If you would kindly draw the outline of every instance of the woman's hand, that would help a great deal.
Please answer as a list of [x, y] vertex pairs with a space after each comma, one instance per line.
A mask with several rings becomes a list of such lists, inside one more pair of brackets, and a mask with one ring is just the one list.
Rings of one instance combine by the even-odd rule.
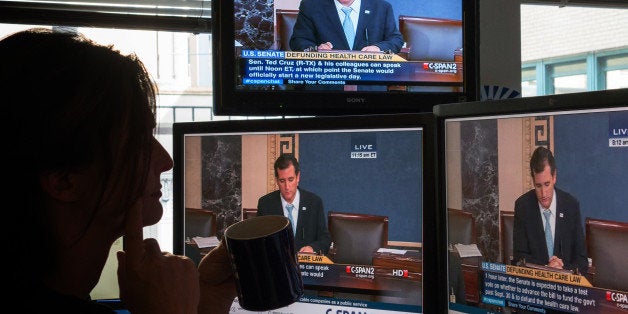
[[199, 270], [201, 297], [198, 314], [221, 314], [228, 313], [237, 294], [236, 286], [231, 265], [229, 259], [225, 244], [223, 239], [218, 246], [205, 255], [199, 265]]
[[118, 277], [121, 299], [126, 308], [133, 314], [152, 314], [167, 313], [184, 314], [197, 313], [199, 301], [199, 286], [198, 273], [194, 262], [187, 257], [161, 251], [159, 244], [154, 238], [143, 239], [142, 224], [142, 202], [140, 199], [127, 214], [125, 235], [123, 240], [124, 250], [117, 253], [118, 263]]

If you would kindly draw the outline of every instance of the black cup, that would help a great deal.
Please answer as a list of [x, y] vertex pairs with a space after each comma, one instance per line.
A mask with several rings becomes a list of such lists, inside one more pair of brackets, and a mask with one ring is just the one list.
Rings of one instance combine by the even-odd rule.
[[251, 311], [268, 311], [289, 305], [298, 300], [303, 294], [303, 285], [298, 264], [298, 260], [294, 250], [294, 236], [288, 220], [285, 216], [258, 216], [241, 221], [230, 226], [225, 231], [226, 246], [234, 272], [239, 304], [243, 309]]

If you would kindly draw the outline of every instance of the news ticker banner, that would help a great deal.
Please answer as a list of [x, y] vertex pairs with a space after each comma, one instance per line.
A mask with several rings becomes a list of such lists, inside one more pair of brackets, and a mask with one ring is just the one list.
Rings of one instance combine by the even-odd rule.
[[628, 311], [628, 293], [597, 288], [593, 287], [589, 281], [584, 276], [531, 268], [507, 265], [498, 263], [482, 262], [483, 278], [482, 303], [541, 313], [545, 313], [546, 309], [557, 310], [569, 313], [611, 313]]
[[[460, 63], [452, 62], [407, 61], [403, 58], [395, 54], [353, 51], [338, 52], [330, 51], [306, 52], [266, 50], [243, 50], [240, 56], [242, 60], [243, 72], [242, 85], [342, 85], [365, 81], [384, 84], [417, 85], [417, 73], [423, 73], [441, 75], [456, 75], [461, 71]], [[462, 83], [462, 75], [458, 78], [444, 80], [444, 81]], [[432, 80], [426, 79], [418, 82], [427, 82]]]
[[346, 279], [359, 279], [374, 280], [378, 278], [395, 278], [412, 280], [414, 273], [407, 269], [399, 268], [381, 267], [369, 265], [360, 265], [336, 264], [327, 257], [323, 255], [305, 254], [298, 254], [299, 265], [303, 282], [306, 285], [323, 285], [336, 286], [340, 280]]

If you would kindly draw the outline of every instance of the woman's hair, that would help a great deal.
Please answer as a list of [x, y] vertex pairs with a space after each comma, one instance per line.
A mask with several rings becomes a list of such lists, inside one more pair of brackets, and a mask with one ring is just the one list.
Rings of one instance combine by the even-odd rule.
[[[4, 117], [3, 126], [7, 159], [5, 183], [9, 186], [7, 196], [18, 206], [5, 208], [10, 218], [9, 249], [21, 250], [20, 255], [27, 254], [25, 260], [15, 261], [27, 272], [47, 271], [45, 259], [53, 254], [49, 225], [44, 214], [44, 195], [38, 179], [47, 172], [77, 170], [95, 166], [101, 183], [99, 204], [109, 201], [108, 187], [114, 186], [126, 193], [117, 203], [121, 211], [125, 210], [141, 195], [148, 172], [155, 119], [155, 88], [141, 61], [134, 55], [124, 56], [111, 47], [99, 45], [79, 34], [37, 28], [16, 33], [0, 40], [0, 87]], [[93, 217], [98, 208], [87, 208]]]

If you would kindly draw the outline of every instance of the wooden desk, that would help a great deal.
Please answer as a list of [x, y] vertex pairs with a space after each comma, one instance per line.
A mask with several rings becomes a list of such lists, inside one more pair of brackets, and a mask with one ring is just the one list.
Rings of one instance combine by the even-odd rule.
[[373, 265], [392, 269], [404, 269], [416, 273], [422, 273], [422, 254], [420, 250], [407, 250], [405, 254], [401, 255], [397, 254], [380, 252], [375, 252], [373, 256]]
[[199, 248], [197, 244], [194, 241], [190, 240], [186, 240], [185, 243], [185, 255], [192, 259], [198, 267], [198, 263], [199, 264], [201, 259], [208, 253], [215, 248], [215, 246]]
[[472, 305], [476, 305], [480, 303], [481, 273], [482, 256], [472, 257], [460, 257], [456, 250], [450, 251], [449, 252], [449, 271], [450, 283], [449, 292], [453, 291], [456, 296], [457, 302]]
[[465, 296], [465, 300], [469, 303], [478, 304], [480, 301], [480, 273], [481, 257], [465, 257], [461, 259], [461, 270], [463, 277], [465, 289], [464, 288]]

